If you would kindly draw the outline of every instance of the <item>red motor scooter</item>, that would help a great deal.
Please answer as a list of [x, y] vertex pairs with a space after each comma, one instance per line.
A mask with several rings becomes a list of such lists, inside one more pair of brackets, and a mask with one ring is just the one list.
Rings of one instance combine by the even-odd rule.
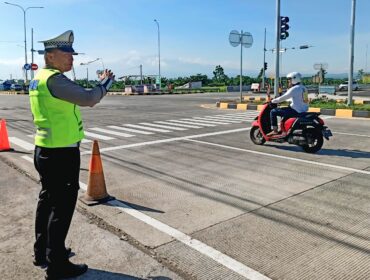
[[331, 131], [326, 127], [323, 120], [319, 117], [320, 113], [312, 112], [301, 113], [296, 117], [286, 119], [282, 118], [280, 125], [280, 129], [279, 134], [271, 136], [266, 135], [271, 131], [270, 111], [278, 105], [269, 102], [269, 103], [264, 104], [263, 108], [252, 124], [252, 127], [250, 131], [250, 137], [253, 143], [257, 145], [262, 145], [267, 141], [283, 143], [286, 142], [297, 145], [303, 148], [304, 151], [308, 153], [317, 153], [322, 147], [324, 138], [328, 140], [332, 135]]

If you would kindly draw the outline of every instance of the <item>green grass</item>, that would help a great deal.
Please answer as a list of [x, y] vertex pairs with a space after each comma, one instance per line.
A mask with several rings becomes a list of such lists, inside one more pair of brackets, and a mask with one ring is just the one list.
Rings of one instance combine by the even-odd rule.
[[349, 106], [345, 103], [348, 101], [342, 102], [336, 102], [336, 100], [328, 100], [324, 98], [317, 98], [319, 99], [314, 99], [310, 101], [310, 107], [313, 107], [327, 109], [349, 109], [353, 110], [370, 111], [370, 104], [366, 104], [360, 105], [362, 104], [351, 105]]

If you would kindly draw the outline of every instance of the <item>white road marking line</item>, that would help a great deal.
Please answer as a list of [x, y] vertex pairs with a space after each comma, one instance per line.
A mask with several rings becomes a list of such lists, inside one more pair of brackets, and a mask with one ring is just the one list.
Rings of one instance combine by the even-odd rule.
[[251, 280], [271, 280], [271, 279], [243, 264], [215, 249], [202, 242], [187, 235], [182, 232], [163, 223], [137, 210], [122, 202], [117, 200], [113, 200], [108, 202], [107, 203], [122, 211], [162, 232], [172, 237], [178, 241], [186, 245], [204, 255], [212, 259], [218, 263], [231, 270]]
[[[231, 118], [230, 116], [230, 118], [226, 117], [222, 117], [208, 116], [210, 117], [205, 117], [201, 119], [209, 120], [225, 122], [236, 123], [238, 123], [245, 119], [245, 117], [241, 117], [235, 118], [236, 117]], [[198, 118], [200, 117], [195, 117]]]
[[218, 118], [233, 119], [243, 119], [254, 118], [258, 115], [256, 114], [252, 114], [254, 115], [248, 115], [232, 116], [214, 116]]
[[[101, 148], [100, 151], [102, 153], [104, 152], [131, 148], [144, 146], [171, 142], [189, 139], [199, 138], [204, 137], [218, 135], [233, 133], [246, 131], [252, 129], [249, 127], [247, 128], [242, 128], [230, 130], [214, 132], [209, 133], [192, 135], [165, 139], [150, 141], [130, 144], [117, 146], [113, 147]], [[86, 152], [81, 152], [81, 155], [86, 155], [91, 154], [91, 151], [84, 151]]]
[[20, 157], [30, 162], [31, 163], [33, 163], [33, 159], [30, 157], [25, 155]]
[[144, 131], [140, 130], [132, 129], [124, 127], [115, 126], [111, 125], [113, 126], [109, 126], [107, 127], [119, 130], [127, 131], [136, 133], [141, 134], [147, 135], [154, 134], [153, 132]]
[[168, 124], [172, 126], [184, 127], [189, 128], [203, 128], [200, 126], [189, 125], [183, 124], [174, 123], [163, 121], [155, 121], [155, 123], [166, 124]]
[[206, 124], [193, 121], [189, 121], [177, 120], [168, 120], [169, 122], [182, 123], [186, 124], [195, 125], [209, 127], [214, 127], [217, 125]]
[[229, 124], [232, 123], [236, 123], [240, 122], [240, 121], [233, 119], [216, 118], [206, 117], [193, 117], [193, 119], [198, 120], [203, 120], [207, 121], [216, 122], [225, 123], [225, 122]]
[[117, 136], [128, 137], [132, 137], [135, 135], [120, 132], [116, 131], [109, 130], [100, 128], [90, 128], [88, 129], [92, 130], [105, 133], [108, 134], [116, 135]]
[[86, 131], [84, 131], [84, 133], [85, 135], [90, 137], [93, 138], [104, 140], [111, 140], [115, 139], [115, 138], [102, 135], [93, 133]]
[[370, 135], [356, 134], [346, 133], [334, 131], [331, 133], [335, 134], [339, 134], [352, 136], [365, 137], [370, 138]]
[[30, 143], [16, 137], [9, 137], [9, 141], [13, 144], [18, 146], [24, 149], [25, 150], [29, 151], [34, 150], [34, 144], [30, 144]]
[[[243, 264], [215, 249], [202, 242], [187, 235], [182, 232], [163, 223], [143, 213], [120, 201], [116, 200], [113, 200], [106, 203], [125, 213], [137, 219], [162, 232], [168, 235], [206, 256], [214, 260], [220, 264], [233, 271], [251, 280], [271, 280], [271, 279]], [[80, 181], [79, 183], [80, 187], [83, 191], [87, 191], [87, 185]], [[33, 159], [28, 156], [22, 156], [22, 158], [33, 164]]]
[[225, 145], [208, 142], [198, 140], [188, 139], [183, 139], [185, 140], [193, 142], [200, 143], [207, 145], [215, 146], [228, 149], [254, 154], [277, 158], [281, 159], [288, 160], [305, 163], [315, 165], [338, 169], [352, 172], [366, 174], [366, 175], [370, 175], [370, 171], [363, 170], [346, 167], [335, 165], [318, 162], [307, 160], [295, 158], [284, 156], [255, 151], [253, 150], [244, 149]]
[[141, 125], [125, 124], [125, 126], [127, 126], [141, 129], [146, 130], [158, 132], [170, 132], [172, 131], [161, 129], [150, 127], [146, 127]]
[[209, 120], [209, 121], [198, 119], [190, 118], [192, 119], [188, 118], [185, 118], [180, 120], [191, 121], [195, 121], [201, 123], [211, 124], [220, 125], [226, 125], [230, 123], [221, 122], [217, 121], [213, 121]]
[[176, 127], [166, 125], [162, 125], [149, 123], [143, 122], [144, 123], [139, 123], [141, 124], [149, 126], [157, 127], [167, 129], [174, 130], [183, 131], [188, 129]]
[[257, 115], [260, 113], [257, 111], [251, 111], [249, 112], [240, 113], [226, 114], [219, 114], [219, 116], [239, 116], [237, 115], [242, 116]]

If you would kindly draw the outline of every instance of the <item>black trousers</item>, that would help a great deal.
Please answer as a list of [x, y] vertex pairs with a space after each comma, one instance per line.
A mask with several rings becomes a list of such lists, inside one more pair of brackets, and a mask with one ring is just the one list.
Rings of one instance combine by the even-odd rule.
[[40, 176], [42, 188], [39, 194], [39, 198], [36, 211], [35, 228], [36, 240], [34, 246], [35, 256], [41, 258], [47, 256], [49, 263], [64, 263], [67, 259], [65, 241], [70, 225], [76, 204], [79, 186], [80, 156], [80, 152], [78, 147], [64, 148], [45, 148], [36, 146], [34, 156], [34, 164]]

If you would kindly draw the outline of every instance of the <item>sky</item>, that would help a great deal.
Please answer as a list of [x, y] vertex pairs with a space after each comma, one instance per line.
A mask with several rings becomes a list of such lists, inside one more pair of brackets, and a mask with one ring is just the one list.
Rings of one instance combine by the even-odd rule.
[[[76, 77], [80, 79], [86, 78], [87, 71], [92, 80], [96, 71], [104, 66], [110, 69], [119, 77], [127, 75], [140, 75], [140, 64], [144, 75], [158, 75], [158, 30], [154, 18], [159, 22], [160, 38], [161, 76], [170, 78], [200, 74], [206, 74], [211, 78], [216, 65], [221, 65], [228, 76], [237, 76], [240, 72], [240, 47], [232, 47], [229, 42], [229, 33], [233, 30], [249, 32], [253, 35], [253, 45], [249, 48], [243, 48], [243, 75], [256, 76], [263, 65], [264, 28], [266, 28], [267, 50], [275, 47], [276, 0], [86, 0], [8, 0], [23, 7], [43, 6], [43, 9], [29, 9], [26, 13], [27, 49], [31, 50], [31, 27], [34, 32], [34, 49], [43, 49], [43, 45], [37, 41], [53, 38], [67, 30], [73, 30], [75, 39], [73, 47], [77, 51], [85, 54], [75, 56], [74, 65]], [[297, 70], [308, 77], [316, 73], [313, 67], [314, 63], [328, 63], [328, 74], [348, 73], [349, 69], [350, 42], [351, 0], [281, 0], [281, 15], [290, 17], [289, 38], [281, 42], [283, 47], [288, 49], [282, 56], [281, 75]], [[22, 69], [25, 62], [24, 51], [24, 34], [23, 13], [21, 9], [1, 2], [0, 7], [0, 79], [22, 79], [24, 75]], [[370, 62], [366, 58], [370, 42], [370, 0], [357, 0], [354, 67], [355, 74], [359, 69], [370, 71]], [[274, 74], [275, 54], [268, 50], [265, 57], [268, 64], [267, 77]], [[34, 61], [40, 68], [44, 66], [43, 56], [35, 54]], [[314, 46], [307, 49], [290, 49], [302, 45]], [[86, 66], [79, 65], [100, 58], [101, 59]], [[32, 53], [28, 50], [28, 63]]]

